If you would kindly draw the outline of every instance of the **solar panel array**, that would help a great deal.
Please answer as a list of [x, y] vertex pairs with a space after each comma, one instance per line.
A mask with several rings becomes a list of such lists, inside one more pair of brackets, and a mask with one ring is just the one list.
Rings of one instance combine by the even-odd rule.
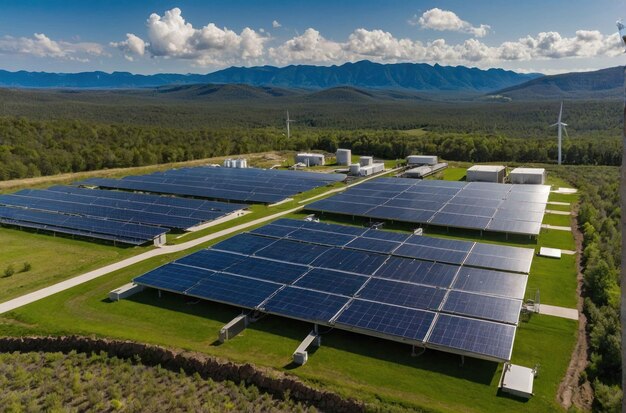
[[167, 194], [233, 201], [270, 204], [279, 202], [299, 193], [332, 183], [345, 180], [347, 175], [249, 168], [240, 169], [232, 168], [204, 167], [197, 167], [165, 171], [141, 176], [129, 176], [120, 180], [101, 178], [93, 178], [80, 182], [79, 185]]
[[115, 191], [95, 190], [66, 186], [54, 186], [44, 190], [23, 190], [12, 194], [0, 195], [0, 222], [4, 224], [108, 240], [137, 245], [148, 242], [172, 229], [185, 230], [219, 218], [247, 206], [240, 204], [167, 197]]
[[439, 226], [529, 235], [539, 235], [550, 189], [548, 185], [517, 185], [475, 182], [468, 183], [438, 180], [418, 180], [402, 178], [378, 178], [348, 189], [342, 193], [307, 205], [306, 209], [312, 211]]
[[[500, 267], [498, 260], [528, 261], [523, 268], [529, 268], [533, 250], [415, 236], [378, 230], [283, 219], [248, 233], [236, 235], [208, 249], [192, 254], [134, 279], [137, 284], [200, 298], [388, 339], [491, 360], [501, 361], [510, 359], [517, 324], [527, 281], [526, 274], [479, 268], [475, 264]], [[396, 255], [398, 249], [405, 245], [411, 247], [412, 255]], [[391, 250], [386, 242], [396, 245]], [[474, 264], [467, 263], [472, 255]], [[498, 259], [482, 260], [487, 256]]]

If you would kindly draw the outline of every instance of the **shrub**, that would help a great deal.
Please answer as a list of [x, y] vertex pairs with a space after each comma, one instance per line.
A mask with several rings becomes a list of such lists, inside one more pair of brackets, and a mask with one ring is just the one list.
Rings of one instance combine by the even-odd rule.
[[14, 265], [9, 265], [9, 266], [5, 268], [4, 273], [4, 277], [10, 277], [15, 274], [15, 270], [13, 266]]
[[31, 270], [32, 269], [32, 265], [28, 262], [24, 262], [22, 268], [21, 272], [27, 272]]

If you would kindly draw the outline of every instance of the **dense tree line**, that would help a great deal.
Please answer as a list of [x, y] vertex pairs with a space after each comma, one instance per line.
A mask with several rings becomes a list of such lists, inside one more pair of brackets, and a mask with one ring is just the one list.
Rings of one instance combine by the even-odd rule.
[[592, 384], [595, 393], [594, 410], [602, 412], [621, 412], [621, 401], [622, 393], [620, 389], [622, 369], [621, 360], [621, 332], [619, 315], [620, 299], [619, 279], [621, 262], [621, 248], [618, 168], [577, 168], [567, 169], [567, 178], [581, 190], [579, 217], [579, 225], [584, 236], [584, 250], [582, 260], [584, 268], [584, 310], [588, 321], [587, 326], [589, 349], [589, 362], [586, 372], [587, 377]]
[[[352, 148], [356, 154], [369, 154], [388, 159], [399, 159], [413, 153], [437, 154], [446, 160], [480, 162], [498, 161], [505, 162], [550, 162], [557, 158], [556, 141], [544, 139], [518, 139], [495, 135], [481, 135], [428, 132], [418, 135], [396, 130], [349, 131], [324, 129], [301, 131], [289, 140], [279, 130], [268, 128], [175, 129], [156, 126], [109, 124], [98, 124], [75, 120], [35, 121], [23, 118], [5, 117], [0, 119], [0, 180], [94, 170], [108, 168], [139, 166], [271, 150], [296, 150], [315, 149], [333, 152], [339, 147]], [[620, 142], [616, 139], [600, 140], [590, 138], [568, 140], [564, 146], [564, 163], [616, 165], [621, 162]]]

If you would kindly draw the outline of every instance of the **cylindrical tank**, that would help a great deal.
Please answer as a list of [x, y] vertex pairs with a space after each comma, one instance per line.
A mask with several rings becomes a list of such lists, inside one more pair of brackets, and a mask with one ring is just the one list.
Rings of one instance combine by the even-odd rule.
[[360, 164], [356, 163], [352, 164], [351, 164], [349, 168], [349, 173], [352, 175], [359, 175], [360, 173]]
[[351, 150], [349, 149], [337, 149], [336, 154], [337, 165], [343, 165], [347, 166], [350, 165], [351, 161]]

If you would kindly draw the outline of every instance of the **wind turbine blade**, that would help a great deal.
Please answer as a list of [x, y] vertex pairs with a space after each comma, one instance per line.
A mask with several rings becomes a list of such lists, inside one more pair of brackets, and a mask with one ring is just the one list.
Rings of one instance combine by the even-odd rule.
[[569, 139], [569, 137], [566, 127], [565, 129], [565, 125], [564, 124], [563, 129], [565, 132], [566, 137]]
[[558, 121], [557, 123], [550, 125], [550, 127], [554, 127], [559, 125]]
[[559, 123], [561, 123], [562, 117], [563, 102], [561, 102], [560, 110], [558, 120]]

